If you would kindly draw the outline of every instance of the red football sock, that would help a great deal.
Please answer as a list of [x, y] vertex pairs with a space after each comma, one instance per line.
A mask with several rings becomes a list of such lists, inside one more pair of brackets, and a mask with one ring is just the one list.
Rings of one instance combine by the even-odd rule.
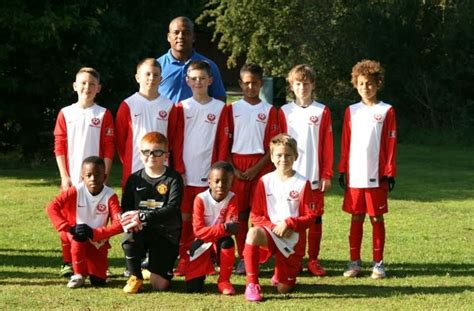
[[308, 235], [308, 256], [309, 260], [318, 259], [319, 254], [322, 235], [322, 223], [315, 224], [314, 222], [309, 228]]
[[362, 221], [351, 221], [350, 233], [349, 237], [350, 253], [351, 262], [352, 261], [360, 260], [361, 246], [363, 234], [363, 226], [364, 222]]
[[67, 235], [67, 232], [63, 231], [61, 231], [60, 234], [60, 236], [62, 251], [63, 262], [66, 263], [72, 263], [71, 249], [71, 245]]
[[374, 262], [378, 262], [382, 260], [383, 260], [383, 256], [385, 239], [385, 230], [384, 221], [380, 221], [376, 222], [372, 222], [373, 244], [373, 258]]
[[235, 247], [230, 247], [232, 248], [222, 248], [220, 251], [220, 271], [218, 281], [218, 283], [224, 281], [229, 281], [231, 276], [234, 263], [235, 259]]
[[182, 228], [180, 240], [179, 245], [179, 252], [180, 260], [188, 260], [189, 256], [187, 252], [190, 248], [192, 243], [194, 240], [194, 235], [193, 231], [192, 222], [191, 220], [187, 221], [182, 221]]
[[245, 260], [246, 280], [246, 284], [252, 283], [257, 284], [258, 284], [259, 265], [259, 246], [252, 245], [248, 244], [245, 244], [245, 248], [243, 253]]
[[248, 220], [240, 220], [240, 226], [238, 234], [235, 237], [237, 245], [238, 251], [239, 256], [241, 259], [244, 258], [244, 252], [246, 236], [248, 231]]

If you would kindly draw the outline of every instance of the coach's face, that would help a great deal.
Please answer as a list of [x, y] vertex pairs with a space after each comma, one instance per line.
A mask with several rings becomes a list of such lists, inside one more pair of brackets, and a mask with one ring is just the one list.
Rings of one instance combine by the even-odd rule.
[[185, 20], [178, 19], [171, 22], [169, 26], [169, 31], [167, 39], [170, 44], [172, 51], [180, 53], [191, 53], [193, 46], [194, 36], [194, 32], [186, 22]]

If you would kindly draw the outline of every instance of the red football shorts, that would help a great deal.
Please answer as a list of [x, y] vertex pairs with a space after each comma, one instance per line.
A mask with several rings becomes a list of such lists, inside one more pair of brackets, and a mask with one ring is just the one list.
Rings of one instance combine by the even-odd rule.
[[181, 213], [187, 213], [192, 214], [193, 212], [193, 206], [195, 197], [200, 193], [209, 188], [207, 187], [184, 186], [184, 188], [182, 201], [181, 204]]
[[381, 183], [380, 187], [374, 188], [347, 188], [344, 195], [343, 210], [348, 213], [355, 215], [360, 214], [367, 214], [370, 216], [377, 216], [382, 215], [388, 212], [388, 183]]

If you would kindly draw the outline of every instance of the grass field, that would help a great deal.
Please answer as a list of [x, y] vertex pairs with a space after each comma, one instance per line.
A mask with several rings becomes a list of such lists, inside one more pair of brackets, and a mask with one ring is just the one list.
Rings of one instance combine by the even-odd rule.
[[[44, 212], [45, 205], [58, 192], [59, 178], [54, 166], [33, 170], [0, 170], [0, 309], [180, 309], [184, 310], [243, 309], [251, 308], [304, 310], [317, 309], [388, 309], [393, 310], [424, 309], [474, 310], [474, 170], [473, 149], [454, 150], [450, 148], [399, 145], [398, 161], [399, 173], [396, 186], [389, 203], [390, 212], [386, 216], [387, 237], [385, 259], [388, 278], [376, 281], [370, 279], [371, 241], [371, 226], [366, 220], [363, 253], [366, 268], [362, 277], [355, 279], [344, 279], [342, 273], [349, 254], [347, 242], [349, 216], [341, 212], [342, 192], [336, 187], [327, 195], [321, 258], [330, 275], [323, 278], [310, 277], [306, 271], [298, 278], [298, 285], [294, 293], [286, 297], [280, 295], [270, 286], [271, 266], [263, 266], [261, 281], [264, 289], [265, 301], [255, 304], [245, 302], [243, 295], [245, 281], [243, 277], [233, 277], [238, 295], [229, 298], [219, 295], [215, 287], [216, 277], [208, 277], [205, 294], [186, 294], [183, 278], [174, 278], [172, 291], [164, 293], [151, 292], [148, 283], [144, 294], [127, 296], [121, 292], [126, 279], [121, 276], [124, 264], [117, 236], [112, 241], [113, 247], [110, 254], [111, 277], [106, 288], [97, 289], [89, 287], [73, 290], [65, 287], [67, 280], [58, 277], [60, 262], [59, 240]], [[118, 192], [119, 169], [116, 165], [112, 179]]]

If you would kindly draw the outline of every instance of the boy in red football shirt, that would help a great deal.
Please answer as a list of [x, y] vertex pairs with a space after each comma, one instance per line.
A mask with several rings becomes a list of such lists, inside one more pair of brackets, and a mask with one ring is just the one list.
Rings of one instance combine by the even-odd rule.
[[308, 269], [311, 274], [318, 276], [323, 276], [327, 273], [318, 260], [322, 235], [322, 216], [324, 212], [324, 193], [331, 188], [331, 179], [333, 175], [333, 142], [331, 113], [328, 107], [313, 100], [313, 92], [315, 88], [315, 71], [307, 65], [297, 65], [291, 69], [288, 75], [289, 85], [295, 96], [295, 101], [288, 103], [281, 108], [280, 123], [282, 130], [297, 140], [299, 149], [299, 155], [294, 164], [294, 169], [310, 181], [313, 197], [316, 204], [316, 220], [310, 227], [308, 233]]
[[209, 189], [197, 195], [194, 201], [193, 220], [193, 228], [196, 239], [191, 246], [190, 252], [191, 258], [186, 270], [186, 276], [185, 276], [188, 292], [198, 292], [202, 291], [206, 274], [214, 273], [214, 266], [212, 262], [211, 256], [217, 257], [218, 263], [220, 268], [217, 286], [219, 291], [225, 295], [233, 295], [235, 290], [230, 282], [230, 278], [235, 260], [235, 250], [234, 241], [231, 236], [236, 234], [239, 228], [238, 219], [238, 210], [237, 197], [234, 193], [230, 191], [233, 179], [233, 167], [227, 162], [220, 161], [213, 164], [210, 171], [208, 181], [209, 185]]
[[245, 240], [248, 229], [248, 222], [251, 204], [256, 185], [259, 178], [273, 169], [269, 159], [268, 147], [271, 138], [280, 133], [277, 109], [270, 104], [263, 101], [258, 97], [263, 84], [263, 69], [257, 64], [246, 64], [241, 67], [239, 81], [244, 97], [240, 100], [231, 104], [228, 109], [229, 131], [231, 139], [229, 148], [231, 153], [231, 161], [235, 169], [235, 177], [232, 190], [238, 197], [239, 205], [239, 217], [240, 229], [236, 239], [240, 260], [236, 269], [236, 274], [245, 274], [245, 268], [243, 252], [245, 244]]
[[275, 270], [272, 281], [280, 293], [288, 293], [293, 289], [296, 283], [296, 278], [300, 271], [305, 250], [306, 240], [306, 229], [314, 222], [315, 216], [314, 212], [315, 204], [312, 197], [310, 184], [307, 179], [293, 169], [293, 164], [298, 156], [296, 140], [286, 134], [279, 134], [271, 140], [270, 147], [271, 161], [275, 165], [276, 170], [261, 177], [258, 182], [255, 192], [250, 215], [250, 220], [253, 226], [248, 232], [244, 251], [246, 275], [246, 285], [245, 298], [249, 301], [262, 301], [261, 289], [258, 278], [259, 270], [259, 263], [267, 260], [275, 254]]
[[396, 163], [396, 127], [395, 112], [392, 106], [377, 99], [377, 92], [383, 87], [384, 71], [379, 62], [371, 60], [364, 60], [357, 63], [352, 70], [352, 83], [361, 97], [361, 101], [346, 108], [344, 119], [341, 144], [341, 158], [338, 165], [340, 186], [345, 190], [343, 206], [343, 210], [352, 215], [349, 239], [351, 261], [343, 275], [347, 277], [355, 277], [361, 272], [361, 259], [360, 254], [365, 213], [369, 215], [372, 226], [373, 242], [373, 260], [374, 264], [371, 277], [375, 280], [386, 277], [383, 259], [385, 237], [384, 214], [388, 212], [387, 194], [395, 187]]
[[[108, 238], [121, 232], [120, 215], [121, 211], [117, 197], [113, 190], [103, 184], [106, 178], [104, 161], [100, 157], [92, 156], [84, 160], [82, 166], [82, 182], [64, 191], [49, 204], [46, 210], [55, 228], [60, 232], [64, 232], [68, 238], [71, 245], [72, 262], [74, 273], [66, 287], [76, 288], [84, 285], [85, 278], [89, 276], [91, 284], [95, 286], [102, 286], [106, 282], [108, 263], [107, 256], [110, 246]], [[109, 218], [113, 222], [108, 225]]]

